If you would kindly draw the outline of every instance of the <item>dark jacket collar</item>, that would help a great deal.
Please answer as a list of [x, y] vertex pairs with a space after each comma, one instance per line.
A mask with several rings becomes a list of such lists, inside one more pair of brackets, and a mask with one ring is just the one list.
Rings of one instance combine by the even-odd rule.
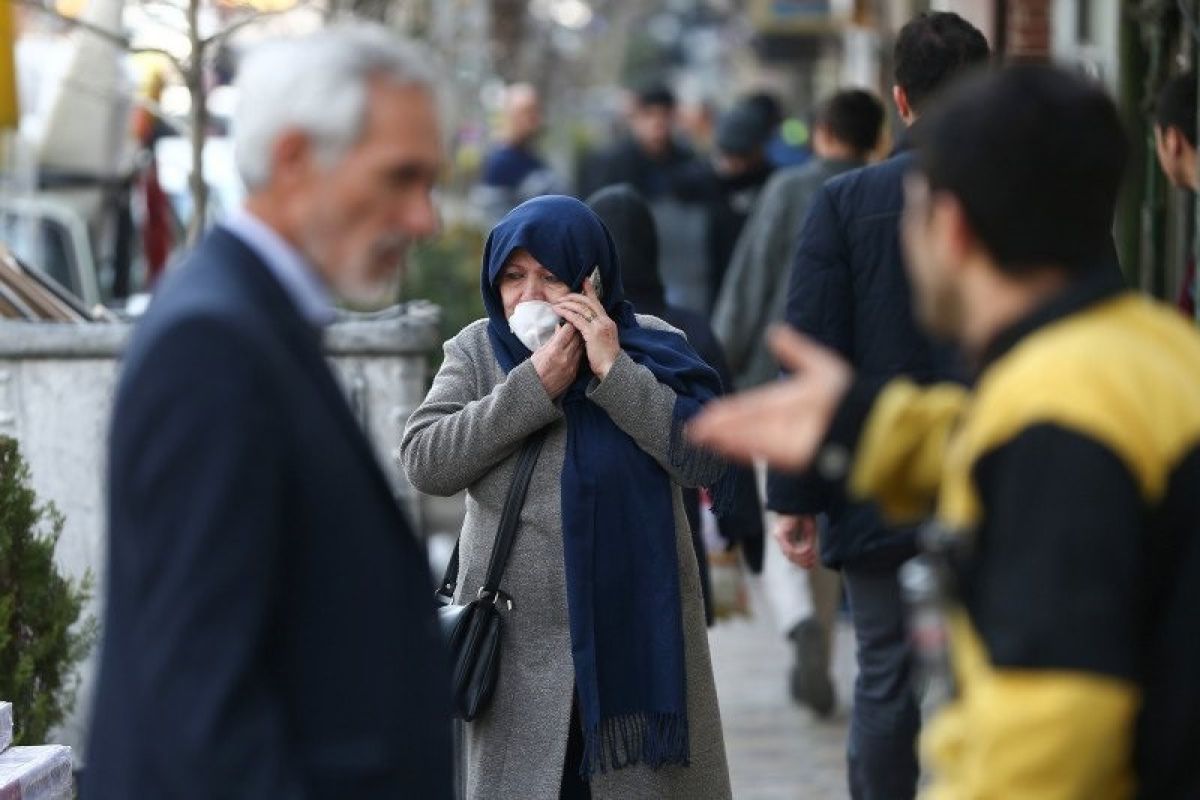
[[922, 134], [921, 119], [919, 118], [901, 132], [897, 138], [893, 149], [890, 155], [894, 156], [914, 149], [920, 140]]
[[1119, 272], [1106, 268], [1086, 277], [1075, 280], [1064, 289], [1030, 313], [998, 334], [985, 350], [980, 366], [981, 372], [1014, 348], [1021, 340], [1048, 325], [1108, 300], [1123, 292], [1127, 288]]

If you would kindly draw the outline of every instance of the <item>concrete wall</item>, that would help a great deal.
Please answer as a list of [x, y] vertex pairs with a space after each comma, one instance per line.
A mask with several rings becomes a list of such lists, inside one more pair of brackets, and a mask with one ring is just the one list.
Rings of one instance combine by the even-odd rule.
[[[101, 620], [105, 573], [104, 476], [108, 422], [119, 367], [118, 358], [131, 332], [128, 325], [71, 325], [0, 322], [0, 434], [17, 437], [30, 467], [33, 485], [41, 501], [52, 501], [65, 516], [65, 527], [56, 552], [60, 566], [68, 574], [79, 578], [90, 570], [96, 579], [95, 597], [85, 612]], [[327, 336], [327, 349], [356, 414], [375, 446], [383, 466], [418, 528], [422, 527], [422, 503], [390, 456], [398, 445], [403, 425], [424, 394], [427, 377], [426, 353], [439, 342], [436, 311], [417, 311], [378, 320], [341, 323], [332, 326]], [[97, 653], [95, 649], [80, 670], [81, 682], [75, 711], [56, 734], [53, 741], [71, 746], [82, 764]]]

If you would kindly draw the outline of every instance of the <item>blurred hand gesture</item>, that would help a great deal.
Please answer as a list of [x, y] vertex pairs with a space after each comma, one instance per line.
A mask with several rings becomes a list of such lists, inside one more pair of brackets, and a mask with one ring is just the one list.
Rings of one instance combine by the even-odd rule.
[[689, 425], [689, 436], [695, 444], [740, 461], [764, 460], [772, 467], [793, 470], [805, 470], [813, 461], [841, 400], [850, 387], [853, 377], [853, 369], [836, 353], [787, 328], [777, 326], [770, 334], [771, 348], [783, 366], [794, 374], [769, 386], [709, 404]]

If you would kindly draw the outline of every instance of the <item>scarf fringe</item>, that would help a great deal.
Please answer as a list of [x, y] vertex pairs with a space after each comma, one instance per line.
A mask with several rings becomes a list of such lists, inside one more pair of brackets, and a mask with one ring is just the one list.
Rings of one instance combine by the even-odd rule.
[[690, 766], [690, 743], [687, 717], [685, 713], [639, 712], [604, 719], [585, 733], [584, 754], [579, 775], [586, 780], [599, 772], [605, 772], [639, 764], [655, 769], [668, 765]]
[[699, 478], [699, 482], [710, 490], [712, 498], [712, 511], [720, 519], [732, 513], [736, 496], [739, 472], [718, 454], [695, 446], [686, 437], [686, 421], [677, 416], [672, 423], [668, 453], [672, 466], [689, 475]]

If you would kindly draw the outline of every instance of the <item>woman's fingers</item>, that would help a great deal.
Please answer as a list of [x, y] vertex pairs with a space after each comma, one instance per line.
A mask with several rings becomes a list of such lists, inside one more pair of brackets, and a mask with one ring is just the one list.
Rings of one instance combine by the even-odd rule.
[[579, 294], [569, 294], [557, 302], [560, 304], [573, 304], [587, 317], [595, 318], [607, 316], [607, 313], [600, 302], [590, 297]]
[[556, 311], [577, 329], [581, 337], [586, 340], [589, 332], [588, 325], [590, 321], [587, 315], [576, 306], [564, 304], [556, 307]]

